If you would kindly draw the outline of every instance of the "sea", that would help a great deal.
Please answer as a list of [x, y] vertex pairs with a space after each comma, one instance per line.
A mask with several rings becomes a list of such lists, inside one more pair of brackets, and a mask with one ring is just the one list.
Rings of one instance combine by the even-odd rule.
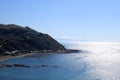
[[0, 63], [5, 64], [11, 64], [9, 65], [16, 64], [22, 64], [30, 66], [30, 68], [20, 67], [6, 67], [0, 68], [0, 80], [120, 80], [120, 43], [101, 42], [85, 42], [73, 41], [69, 41], [68, 43], [67, 41], [65, 46], [70, 49], [77, 49], [82, 50], [82, 52], [76, 53], [71, 53], [67, 54], [63, 53], [59, 54], [56, 53], [52, 54], [37, 54], [30, 56], [25, 57], [17, 58], [12, 59], [1, 62]]

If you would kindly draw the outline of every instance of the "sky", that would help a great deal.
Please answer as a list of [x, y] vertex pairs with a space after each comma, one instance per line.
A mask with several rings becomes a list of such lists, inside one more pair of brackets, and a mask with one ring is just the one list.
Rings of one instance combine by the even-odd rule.
[[119, 38], [120, 32], [120, 0], [0, 0], [0, 23], [5, 24], [17, 24], [23, 26], [28, 26], [40, 32], [49, 34], [50, 35], [56, 39], [59, 40], [69, 40], [88, 41], [101, 41], [116, 42], [120, 42], [120, 36]]

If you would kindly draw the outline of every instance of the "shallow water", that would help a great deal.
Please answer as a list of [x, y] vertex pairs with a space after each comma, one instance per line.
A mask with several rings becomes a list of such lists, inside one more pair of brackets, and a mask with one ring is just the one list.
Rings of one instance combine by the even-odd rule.
[[[0, 80], [120, 80], [120, 57], [119, 59], [120, 53], [120, 44], [118, 43], [111, 43], [93, 42], [69, 42], [69, 48], [80, 49], [86, 50], [89, 52], [87, 53], [82, 53], [64, 54], [44, 54], [36, 55], [28, 57], [19, 58], [8, 60], [1, 63], [10, 64], [23, 64], [31, 66], [31, 68], [12, 67], [8, 68], [9, 67], [1, 68], [0, 69]], [[40, 67], [43, 65], [48, 65], [45, 67]], [[58, 67], [55, 67], [56, 66]]]

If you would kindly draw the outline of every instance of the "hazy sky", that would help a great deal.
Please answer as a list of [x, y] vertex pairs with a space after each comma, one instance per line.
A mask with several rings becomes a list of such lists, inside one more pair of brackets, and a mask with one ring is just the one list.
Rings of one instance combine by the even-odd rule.
[[52, 36], [57, 39], [77, 39], [84, 40], [103, 41], [116, 41], [120, 42], [120, 0], [0, 0], [0, 23], [6, 24], [11, 23], [12, 23], [24, 26], [29, 26], [36, 30], [41, 32], [50, 34]]

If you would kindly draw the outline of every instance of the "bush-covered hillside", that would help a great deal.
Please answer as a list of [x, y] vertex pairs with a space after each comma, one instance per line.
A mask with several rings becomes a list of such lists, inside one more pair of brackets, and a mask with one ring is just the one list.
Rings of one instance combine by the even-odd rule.
[[6, 25], [0, 24], [0, 53], [2, 54], [6, 52], [18, 51], [23, 52], [27, 52], [41, 50], [51, 50], [55, 51], [60, 50], [65, 50], [64, 46], [63, 46], [58, 42], [50, 36], [48, 34], [44, 34], [36, 31], [28, 27], [22, 27], [17, 25], [11, 24]]

